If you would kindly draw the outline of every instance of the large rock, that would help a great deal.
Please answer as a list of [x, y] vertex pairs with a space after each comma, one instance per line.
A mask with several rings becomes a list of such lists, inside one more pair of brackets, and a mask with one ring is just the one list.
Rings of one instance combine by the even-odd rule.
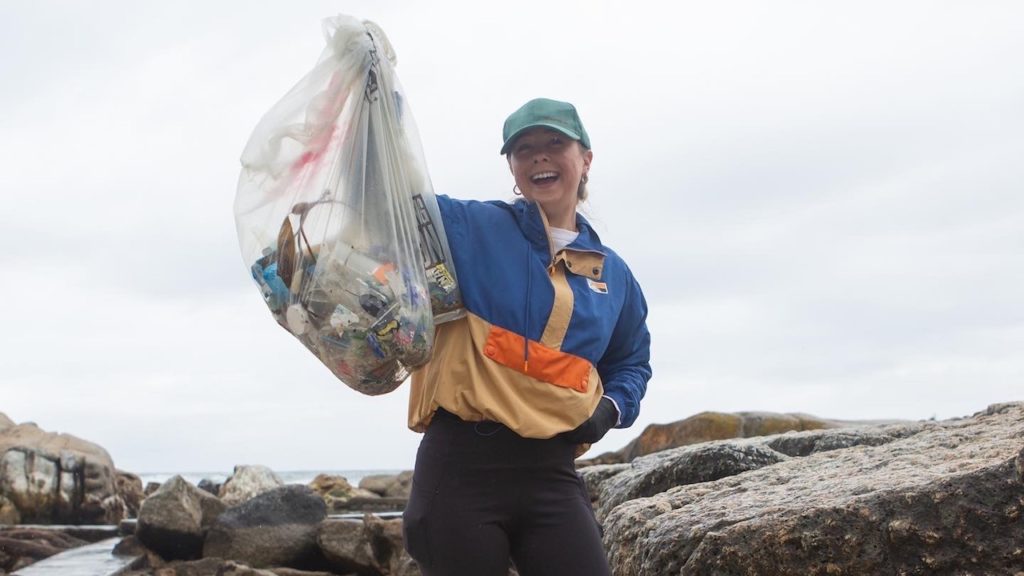
[[[368, 514], [364, 520], [375, 558], [382, 574], [386, 576], [420, 576], [420, 571], [416, 563], [405, 550], [401, 519], [385, 520]], [[510, 570], [510, 574], [516, 574], [515, 570]]]
[[380, 475], [369, 475], [362, 478], [359, 483], [359, 488], [372, 492], [383, 497], [408, 499], [410, 495], [413, 471], [404, 471], [396, 475], [378, 474]]
[[203, 553], [206, 557], [215, 556], [241, 562], [256, 568], [283, 566], [304, 569], [316, 569], [323, 565], [323, 557], [317, 545], [318, 524], [326, 518], [326, 506], [323, 500], [307, 486], [288, 485], [264, 493], [224, 512], [216, 521], [206, 537]]
[[243, 465], [235, 467], [232, 476], [221, 486], [219, 495], [220, 499], [230, 506], [234, 506], [263, 493], [276, 489], [284, 485], [278, 476], [270, 469], [264, 466], [256, 465]]
[[707, 482], [771, 465], [789, 458], [785, 455], [754, 442], [733, 441], [706, 443], [660, 452], [635, 460], [628, 470], [612, 475], [601, 483], [600, 490], [597, 494], [599, 517], [622, 502], [660, 493], [675, 486]]
[[117, 492], [125, 504], [128, 517], [133, 518], [137, 518], [142, 502], [145, 498], [143, 486], [141, 479], [138, 475], [128, 472], [117, 470], [115, 482]]
[[125, 504], [116, 491], [114, 465], [108, 453], [100, 446], [68, 434], [49, 433], [30, 423], [15, 425], [5, 415], [0, 424], [0, 491], [18, 511], [21, 522], [45, 524], [117, 524], [126, 514]]
[[[815, 453], [862, 445], [874, 446], [881, 445], [920, 431], [920, 425], [895, 425], [883, 428], [875, 427], [856, 429], [824, 430], [703, 443], [662, 451], [635, 459], [632, 463], [623, 465], [599, 465], [593, 473], [587, 467], [581, 470], [589, 486], [597, 489], [590, 494], [598, 503], [598, 514], [603, 517], [614, 507], [626, 501], [657, 494], [677, 486], [707, 482], [772, 465], [794, 457], [806, 456]], [[603, 473], [605, 477], [596, 479], [594, 475]]]
[[136, 536], [140, 542], [166, 559], [190, 560], [201, 557], [206, 532], [226, 507], [223, 502], [194, 486], [180, 476], [175, 476], [163, 483], [159, 489], [142, 502], [136, 528]]
[[222, 483], [209, 478], [203, 478], [197, 483], [197, 487], [215, 496], [219, 496], [222, 485]]
[[358, 573], [379, 572], [364, 521], [352, 519], [329, 519], [321, 523], [318, 530], [317, 541], [320, 548], [332, 568], [343, 573]]
[[745, 412], [727, 413], [707, 411], [694, 415], [682, 420], [666, 424], [653, 424], [646, 427], [640, 435], [620, 450], [599, 455], [593, 459], [580, 461], [579, 465], [628, 463], [638, 457], [672, 448], [712, 441], [773, 435], [791, 431], [801, 431], [875, 425], [893, 422], [877, 421], [850, 421], [825, 419], [801, 413]]
[[344, 476], [318, 474], [309, 485], [312, 490], [323, 498], [328, 510], [332, 512], [339, 512], [347, 509], [347, 504], [354, 498], [361, 498], [380, 499], [378, 495], [365, 489], [352, 487]]
[[328, 519], [321, 524], [318, 536], [318, 542], [332, 569], [341, 573], [374, 574], [393, 576], [419, 576], [420, 572], [414, 561], [404, 549], [401, 519], [386, 520], [367, 514], [360, 520]]
[[[1024, 428], [1024, 403], [997, 405], [971, 418], [914, 425], [885, 426], [864, 434], [783, 436], [768, 439], [762, 446], [788, 450], [778, 463], [719, 480], [679, 486], [653, 496], [626, 501], [607, 513], [605, 542], [615, 574], [619, 576], [677, 574], [1016, 574], [1024, 569]], [[604, 484], [606, 496], [615, 476]]]

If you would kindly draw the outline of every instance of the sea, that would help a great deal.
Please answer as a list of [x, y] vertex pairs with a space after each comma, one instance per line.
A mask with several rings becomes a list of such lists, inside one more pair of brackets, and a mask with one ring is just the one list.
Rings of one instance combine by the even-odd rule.
[[[359, 481], [366, 476], [382, 474], [389, 475], [399, 474], [402, 470], [392, 469], [383, 469], [377, 470], [372, 469], [368, 470], [319, 470], [273, 471], [285, 484], [309, 484], [318, 474], [326, 474], [343, 477], [353, 486], [358, 486]], [[197, 485], [201, 480], [206, 479], [219, 484], [224, 482], [231, 476], [231, 472], [217, 471], [213, 472], [157, 472], [137, 473], [145, 487], [149, 482], [163, 483], [175, 475], [179, 475], [192, 484]]]

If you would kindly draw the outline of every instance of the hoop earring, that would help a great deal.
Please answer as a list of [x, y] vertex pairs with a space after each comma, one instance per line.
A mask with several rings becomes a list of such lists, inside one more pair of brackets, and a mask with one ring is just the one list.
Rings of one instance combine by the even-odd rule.
[[588, 174], [585, 173], [582, 177], [582, 180], [583, 184], [587, 184], [589, 180], [589, 178]]
[[517, 185], [514, 185], [513, 188], [513, 194], [517, 196], [521, 196], [522, 194], [521, 190], [520, 192]]

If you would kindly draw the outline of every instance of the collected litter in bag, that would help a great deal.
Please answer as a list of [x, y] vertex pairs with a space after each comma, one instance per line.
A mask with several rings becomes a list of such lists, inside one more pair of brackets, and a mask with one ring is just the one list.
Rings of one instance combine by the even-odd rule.
[[314, 69], [261, 119], [244, 150], [234, 210], [242, 254], [275, 320], [297, 338], [347, 385], [370, 396], [390, 392], [405, 380], [410, 370], [429, 360], [435, 323], [456, 319], [463, 314], [457, 279], [413, 119], [394, 71], [395, 54], [382, 29], [370, 22], [339, 15], [323, 22], [327, 45]]

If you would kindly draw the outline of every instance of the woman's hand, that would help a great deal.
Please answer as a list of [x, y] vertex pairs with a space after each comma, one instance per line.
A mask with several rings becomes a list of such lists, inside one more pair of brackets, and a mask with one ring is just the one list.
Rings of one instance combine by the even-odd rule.
[[567, 441], [578, 444], [592, 444], [597, 442], [612, 428], [616, 425], [619, 416], [618, 411], [613, 401], [606, 397], [602, 397], [594, 412], [589, 419], [572, 431], [566, 432], [561, 435]]

